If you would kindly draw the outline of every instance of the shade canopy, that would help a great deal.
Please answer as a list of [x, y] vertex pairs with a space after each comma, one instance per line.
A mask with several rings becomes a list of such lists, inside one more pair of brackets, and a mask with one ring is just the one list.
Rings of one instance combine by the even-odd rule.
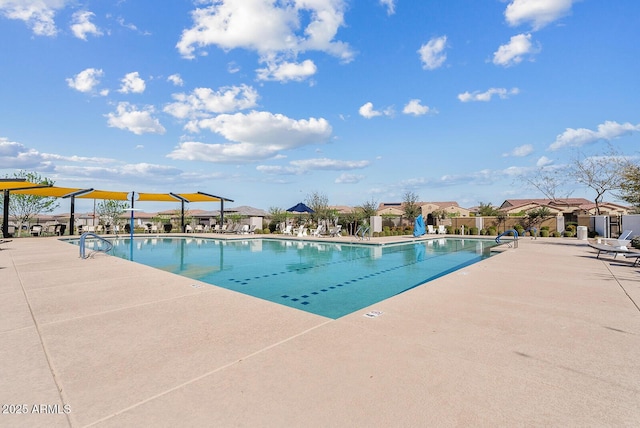
[[302, 202], [301, 202], [296, 205], [286, 210], [287, 212], [296, 213], [314, 213], [314, 210], [313, 210]]

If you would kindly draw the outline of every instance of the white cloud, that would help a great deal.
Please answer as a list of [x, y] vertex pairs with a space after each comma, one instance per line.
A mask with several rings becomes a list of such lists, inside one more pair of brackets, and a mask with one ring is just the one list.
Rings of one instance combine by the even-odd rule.
[[125, 75], [121, 80], [122, 84], [118, 92], [125, 93], [141, 93], [145, 91], [146, 85], [144, 80], [139, 77], [139, 72], [132, 72]]
[[335, 179], [335, 183], [338, 184], [355, 184], [363, 180], [366, 177], [363, 175], [358, 175], [352, 174], [344, 173]]
[[141, 135], [146, 133], [165, 134], [165, 128], [160, 124], [159, 120], [152, 116], [154, 111], [152, 107], [148, 107], [142, 110], [140, 110], [126, 102], [121, 102], [118, 105], [115, 113], [110, 113], [106, 115], [109, 127], [113, 127], [130, 131], [137, 135]]
[[0, 168], [13, 169], [37, 168], [41, 166], [44, 160], [41, 154], [36, 150], [28, 148], [21, 143], [10, 141], [6, 138], [0, 136]]
[[168, 76], [167, 80], [172, 83], [176, 86], [183, 86], [184, 84], [184, 82], [180, 75], [181, 74], [176, 73], [169, 76]]
[[[259, 96], [257, 91], [253, 87], [244, 85], [221, 87], [218, 91], [208, 88], [195, 88], [191, 94], [180, 93], [171, 95], [176, 101], [165, 106], [164, 111], [179, 119], [191, 118], [189, 119], [208, 118], [211, 114], [226, 113], [252, 108], [256, 106]], [[198, 130], [198, 123], [193, 123], [191, 129]]]
[[289, 62], [284, 61], [280, 62], [272, 62], [268, 63], [266, 68], [257, 69], [257, 76], [258, 80], [287, 82], [288, 81], [302, 81], [312, 76], [317, 72], [317, 68], [313, 61], [310, 60], [306, 60], [301, 63]]
[[531, 34], [521, 34], [511, 37], [509, 43], [504, 45], [501, 45], [495, 53], [494, 51], [493, 62], [494, 64], [507, 67], [520, 63], [525, 56], [531, 56], [540, 52], [540, 47], [536, 46], [534, 47], [531, 41]]
[[71, 0], [0, 0], [0, 11], [6, 18], [11, 19], [24, 21], [34, 34], [41, 36], [54, 36], [58, 33], [54, 20], [56, 11], [63, 8], [68, 4], [74, 2]]
[[391, 15], [395, 14], [395, 0], [379, 0], [379, 1], [381, 5], [386, 7], [387, 9], [387, 15]]
[[538, 167], [544, 167], [552, 164], [553, 162], [553, 161], [545, 156], [542, 156], [537, 160], [536, 165]]
[[498, 96], [502, 99], [507, 99], [511, 95], [515, 95], [519, 93], [519, 88], [513, 88], [510, 90], [503, 88], [491, 88], [484, 92], [476, 91], [472, 93], [468, 92], [468, 91], [460, 94], [457, 96], [460, 101], [463, 102], [479, 101], [486, 102], [490, 101], [494, 95]]
[[423, 69], [430, 70], [436, 69], [443, 65], [446, 60], [446, 54], [444, 51], [446, 47], [447, 38], [445, 35], [440, 37], [432, 38], [427, 44], [422, 45], [418, 52], [423, 65]]
[[620, 124], [614, 121], [606, 121], [598, 126], [596, 131], [584, 128], [574, 129], [568, 128], [561, 134], [557, 136], [555, 141], [549, 146], [549, 150], [555, 151], [565, 147], [580, 147], [601, 140], [610, 140], [636, 132], [640, 131], [640, 124], [635, 125], [628, 123]]
[[189, 160], [197, 160], [222, 163], [229, 162], [247, 162], [278, 157], [284, 151], [307, 145], [323, 143], [330, 137], [332, 129], [328, 122], [324, 119], [311, 118], [306, 120], [295, 120], [280, 114], [274, 114], [267, 112], [253, 111], [249, 113], [222, 114], [213, 118], [205, 119], [196, 122], [196, 126], [200, 129], [207, 129], [222, 136], [232, 142], [224, 144], [207, 144], [199, 142], [183, 142], [167, 156], [174, 159]]
[[562, 17], [570, 13], [572, 5], [576, 0], [513, 0], [507, 7], [504, 13], [506, 19], [510, 26], [516, 26], [525, 23], [530, 23], [535, 31]]
[[404, 114], [410, 114], [416, 116], [423, 115], [434, 111], [427, 106], [423, 106], [420, 99], [412, 99], [404, 106], [403, 111]]
[[368, 119], [378, 116], [381, 116], [383, 113], [379, 111], [374, 110], [373, 105], [373, 103], [369, 102], [367, 102], [359, 108], [359, 114], [364, 117]]
[[91, 18], [95, 16], [95, 14], [89, 11], [77, 11], [72, 16], [72, 21], [71, 30], [75, 37], [87, 41], [87, 34], [91, 34], [95, 36], [100, 36], [103, 34], [94, 23], [90, 22]]
[[182, 56], [188, 58], [194, 58], [196, 50], [214, 45], [224, 50], [240, 48], [256, 51], [264, 59], [280, 54], [295, 57], [298, 53], [312, 50], [325, 52], [338, 57], [344, 61], [350, 61], [354, 55], [348, 44], [334, 40], [339, 28], [344, 25], [344, 11], [347, 3], [343, 0], [293, 0], [285, 2], [275, 2], [271, 0], [247, 0], [240, 2], [232, 0], [218, 0], [205, 7], [192, 10], [193, 27], [184, 30], [176, 46]]
[[92, 92], [94, 89], [100, 82], [99, 78], [104, 74], [102, 69], [88, 68], [73, 76], [73, 78], [67, 78], [66, 81], [69, 86], [70, 87], [80, 92], [87, 93]]
[[519, 146], [513, 149], [511, 152], [503, 154], [503, 157], [523, 157], [527, 156], [532, 153], [533, 153], [534, 149], [532, 145], [530, 144], [524, 144], [526, 145]]
[[280, 166], [260, 165], [256, 167], [256, 170], [271, 175], [299, 175], [304, 174], [310, 171], [319, 170], [344, 171], [345, 170], [362, 169], [370, 165], [370, 162], [365, 160], [355, 161], [340, 160], [325, 158], [308, 159], [291, 161], [288, 166]]

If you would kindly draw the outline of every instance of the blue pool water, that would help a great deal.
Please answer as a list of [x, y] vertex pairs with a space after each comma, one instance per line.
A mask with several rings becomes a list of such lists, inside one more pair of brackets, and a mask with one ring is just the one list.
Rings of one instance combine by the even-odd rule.
[[[495, 241], [447, 238], [385, 246], [271, 239], [222, 240], [209, 238], [158, 238], [134, 238], [133, 245], [129, 238], [118, 238], [111, 241], [115, 246], [110, 253], [115, 256], [253, 296], [334, 319], [363, 308], [451, 272], [489, 257], [491, 247], [496, 245]], [[88, 250], [94, 243], [87, 241]]]

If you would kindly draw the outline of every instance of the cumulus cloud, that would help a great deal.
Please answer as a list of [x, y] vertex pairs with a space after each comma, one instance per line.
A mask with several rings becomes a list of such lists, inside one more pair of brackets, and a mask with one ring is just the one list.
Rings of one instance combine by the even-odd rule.
[[555, 141], [549, 146], [549, 150], [555, 151], [565, 147], [580, 147], [601, 140], [609, 141], [613, 139], [640, 131], [640, 124], [635, 125], [628, 123], [620, 124], [614, 121], [606, 121], [598, 126], [597, 130], [592, 130], [584, 128], [574, 129], [568, 128], [561, 134], [557, 136]]
[[87, 41], [87, 35], [90, 34], [96, 36], [100, 36], [103, 34], [94, 23], [91, 22], [91, 18], [92, 18], [96, 15], [89, 11], [77, 11], [72, 16], [72, 21], [71, 30], [75, 37]]
[[144, 80], [139, 77], [139, 72], [132, 72], [125, 75], [121, 80], [121, 86], [118, 92], [125, 93], [141, 93], [145, 91], [146, 85]]
[[535, 54], [539, 53], [541, 49], [539, 46], [534, 46], [531, 40], [531, 34], [520, 34], [510, 38], [509, 43], [500, 46], [493, 56], [493, 62], [494, 64], [506, 67], [512, 66], [520, 63], [527, 56], [531, 57]]
[[422, 63], [423, 69], [430, 70], [436, 69], [442, 66], [446, 60], [446, 54], [444, 51], [446, 47], [447, 37], [445, 36], [432, 38], [428, 43], [421, 46], [418, 52]]
[[147, 107], [140, 111], [134, 106], [126, 102], [122, 102], [117, 105], [116, 111], [105, 115], [108, 119], [108, 126], [130, 131], [137, 135], [141, 135], [146, 133], [165, 134], [165, 128], [160, 124], [159, 120], [153, 117], [154, 109], [151, 107]]
[[198, 142], [183, 142], [167, 156], [173, 159], [188, 160], [198, 160], [222, 163], [255, 161], [282, 156], [282, 152], [307, 145], [323, 143], [330, 137], [332, 129], [328, 122], [322, 118], [318, 119], [314, 118], [299, 120], [292, 119], [283, 115], [266, 112], [253, 111], [249, 113], [223, 114], [196, 122], [199, 129], [207, 129], [222, 136], [231, 142], [223, 144], [209, 144]]
[[491, 101], [492, 97], [495, 95], [502, 99], [507, 99], [511, 95], [515, 95], [519, 93], [519, 88], [513, 88], [510, 90], [503, 88], [491, 88], [484, 92], [476, 91], [472, 93], [467, 92], [462, 93], [457, 96], [460, 101], [463, 102], [479, 101], [486, 102]]
[[435, 111], [427, 106], [421, 105], [421, 99], [412, 99], [404, 106], [403, 111], [404, 114], [410, 114], [415, 116], [419, 116], [430, 113]]
[[296, 58], [299, 53], [310, 51], [321, 51], [337, 57], [346, 62], [352, 60], [354, 54], [347, 43], [335, 40], [339, 28], [344, 26], [344, 12], [346, 5], [345, 0], [293, 0], [285, 2], [276, 2], [269, 0], [256, 0], [239, 2], [232, 0], [218, 0], [210, 3], [206, 7], [198, 8], [192, 11], [193, 27], [184, 30], [176, 46], [180, 54], [186, 58], [194, 58], [197, 51], [205, 56], [204, 48], [214, 45], [224, 50], [240, 48], [257, 52], [263, 62], [274, 61], [281, 62], [275, 58]]
[[72, 0], [0, 0], [0, 13], [8, 19], [21, 20], [32, 30], [35, 35], [44, 36], [55, 36], [58, 31], [55, 24], [54, 19], [57, 10], [64, 8], [66, 5], [72, 3]]
[[301, 63], [289, 62], [284, 61], [280, 62], [269, 62], [265, 68], [256, 69], [258, 80], [287, 82], [288, 81], [302, 81], [312, 76], [317, 72], [317, 68], [313, 61], [309, 60], [306, 60]]
[[169, 76], [168, 76], [167, 80], [172, 83], [176, 86], [183, 86], [184, 84], [184, 82], [180, 75], [176, 73]]
[[66, 81], [68, 86], [80, 92], [89, 93], [93, 91], [96, 86], [100, 84], [100, 79], [104, 74], [102, 69], [88, 68], [73, 76], [73, 78], [67, 78]]
[[380, 4], [385, 7], [386, 7], [388, 16], [395, 14], [395, 0], [379, 0]]
[[527, 144], [516, 147], [511, 152], [503, 154], [503, 157], [523, 157], [527, 156], [532, 153], [533, 153], [534, 149], [532, 145], [530, 144]]
[[512, 26], [517, 26], [524, 23], [531, 23], [533, 30], [537, 30], [570, 13], [572, 5], [576, 0], [513, 0], [507, 7], [504, 13], [507, 23]]
[[382, 116], [382, 112], [376, 111], [373, 107], [373, 103], [369, 102], [367, 102], [359, 108], [359, 114], [364, 117], [368, 119], [378, 116]]
[[[190, 95], [182, 93], [171, 95], [175, 101], [165, 106], [164, 111], [179, 119], [190, 119], [209, 118], [212, 114], [227, 113], [256, 107], [259, 96], [257, 91], [252, 86], [244, 85], [222, 87], [215, 91], [209, 88], [195, 88]], [[189, 127], [195, 131], [199, 128], [198, 123], [194, 122]]]
[[544, 167], [552, 164], [553, 162], [554, 161], [550, 159], [545, 156], [541, 156], [537, 161], [536, 163], [536, 167]]

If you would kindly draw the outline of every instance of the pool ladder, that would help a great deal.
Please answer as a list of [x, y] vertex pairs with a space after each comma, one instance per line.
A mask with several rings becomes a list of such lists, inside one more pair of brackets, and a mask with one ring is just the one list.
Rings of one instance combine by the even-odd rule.
[[509, 247], [518, 248], [518, 234], [517, 230], [513, 229], [504, 232], [499, 235], [495, 238], [495, 242], [499, 244], [502, 244], [501, 239], [502, 237], [508, 235], [506, 234], [512, 233], [513, 237], [513, 241], [512, 242], [507, 244], [508, 246]]
[[[96, 253], [99, 252], [107, 253], [109, 251], [113, 248], [113, 244], [109, 240], [105, 239], [94, 233], [90, 232], [86, 232], [81, 235], [80, 240], [79, 246], [80, 258], [85, 259], [91, 257]], [[96, 238], [101, 244], [104, 243], [106, 248], [95, 249], [87, 255], [86, 252], [86, 237]]]

